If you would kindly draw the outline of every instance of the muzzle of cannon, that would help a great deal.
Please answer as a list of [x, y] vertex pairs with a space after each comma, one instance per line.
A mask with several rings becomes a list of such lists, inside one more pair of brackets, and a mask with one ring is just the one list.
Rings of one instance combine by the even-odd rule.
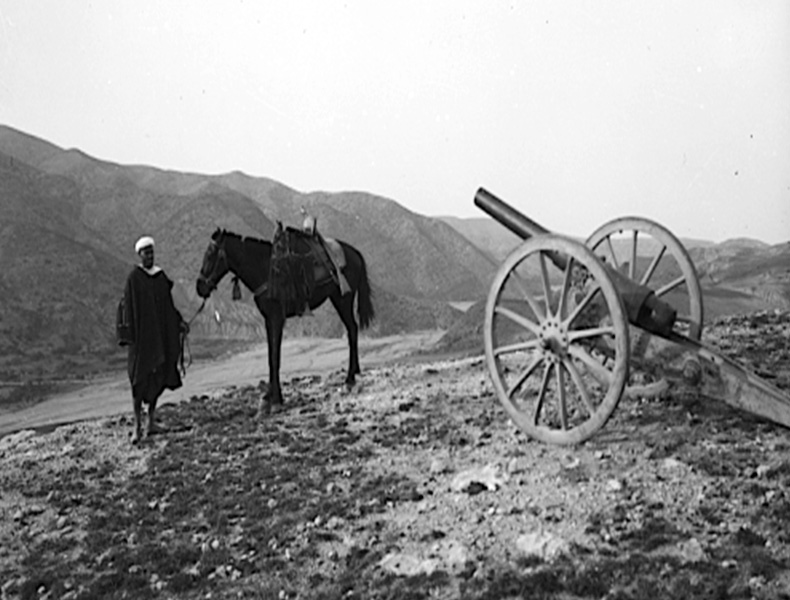
[[[630, 279], [609, 264], [604, 264], [623, 302], [629, 322], [633, 325], [652, 333], [667, 337], [672, 331], [677, 315], [672, 307], [658, 298], [652, 289]], [[479, 188], [474, 199], [475, 205], [525, 241], [536, 236], [551, 234], [549, 230], [527, 217], [484, 188]], [[545, 251], [546, 256], [561, 270], [565, 270], [567, 263], [566, 257], [554, 251]]]

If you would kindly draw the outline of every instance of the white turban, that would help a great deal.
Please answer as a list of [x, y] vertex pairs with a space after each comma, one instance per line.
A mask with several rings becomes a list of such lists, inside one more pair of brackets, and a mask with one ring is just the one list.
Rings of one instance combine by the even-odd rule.
[[148, 236], [144, 236], [139, 238], [135, 244], [135, 252], [138, 253], [144, 248], [150, 246], [154, 246], [154, 241], [152, 237]]

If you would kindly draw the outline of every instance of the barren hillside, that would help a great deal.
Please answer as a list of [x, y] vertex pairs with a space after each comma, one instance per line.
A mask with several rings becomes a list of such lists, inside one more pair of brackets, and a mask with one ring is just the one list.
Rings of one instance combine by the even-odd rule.
[[[421, 361], [401, 360], [367, 370], [351, 393], [341, 389], [342, 374], [293, 376], [286, 384], [286, 410], [266, 416], [255, 415], [264, 384], [240, 386], [219, 397], [194, 396], [189, 402], [163, 408], [160, 425], [166, 430], [139, 447], [130, 447], [128, 415], [61, 427], [49, 433], [21, 432], [0, 440], [0, 579], [4, 598], [403, 598], [688, 599], [749, 598], [779, 600], [790, 596], [790, 432], [688, 388], [675, 388], [662, 399], [623, 399], [610, 422], [593, 439], [578, 447], [555, 447], [530, 441], [508, 420], [493, 395], [481, 357]], [[790, 393], [790, 313], [771, 312], [717, 321], [706, 333], [706, 340]]]

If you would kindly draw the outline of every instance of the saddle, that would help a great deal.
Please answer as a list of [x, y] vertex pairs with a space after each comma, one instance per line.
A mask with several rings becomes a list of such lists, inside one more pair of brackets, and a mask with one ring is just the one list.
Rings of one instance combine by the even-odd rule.
[[309, 310], [308, 303], [316, 286], [332, 281], [339, 286], [343, 295], [349, 292], [350, 288], [342, 270], [347, 262], [339, 241], [325, 238], [316, 232], [310, 234], [295, 228], [279, 226], [274, 236], [269, 278], [268, 296], [282, 302], [287, 312], [301, 315]]

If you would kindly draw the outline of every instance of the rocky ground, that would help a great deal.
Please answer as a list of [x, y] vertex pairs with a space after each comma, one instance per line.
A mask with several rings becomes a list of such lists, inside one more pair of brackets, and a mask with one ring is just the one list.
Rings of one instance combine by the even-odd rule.
[[[579, 447], [557, 447], [531, 441], [510, 422], [494, 397], [483, 358], [405, 361], [366, 370], [354, 391], [342, 389], [343, 374], [292, 378], [285, 387], [286, 409], [261, 419], [255, 413], [265, 384], [240, 386], [219, 397], [195, 396], [187, 403], [163, 406], [160, 417], [164, 432], [136, 448], [129, 444], [130, 417], [113, 417], [60, 427], [48, 433], [18, 432], [0, 440], [0, 574], [3, 598], [448, 598], [495, 599], [790, 598], [790, 431], [691, 390], [675, 388], [663, 398], [622, 400], [611, 421], [592, 439]], [[764, 313], [718, 321], [705, 338], [790, 394], [790, 314]]]

